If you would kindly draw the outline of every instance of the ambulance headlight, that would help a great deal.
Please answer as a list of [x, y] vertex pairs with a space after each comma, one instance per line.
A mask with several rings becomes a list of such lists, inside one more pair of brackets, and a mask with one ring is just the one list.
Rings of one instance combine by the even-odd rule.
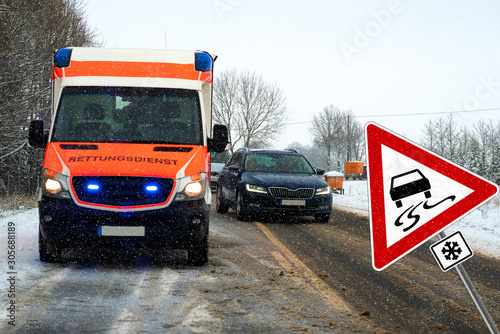
[[71, 198], [68, 190], [68, 180], [67, 176], [61, 174], [49, 169], [45, 169], [42, 173], [42, 190], [44, 194], [52, 197], [67, 198]]
[[201, 194], [203, 190], [203, 186], [201, 182], [197, 181], [198, 182], [195, 182], [187, 184], [184, 190], [184, 191], [189, 197], [193, 197], [197, 196]]
[[45, 182], [45, 190], [50, 193], [53, 194], [58, 194], [62, 189], [61, 183], [57, 180], [51, 179], [47, 179]]
[[179, 184], [178, 188], [179, 190], [175, 198], [176, 201], [194, 200], [203, 198], [205, 194], [207, 187], [207, 178], [206, 173], [198, 173], [193, 175], [182, 178], [177, 181]]

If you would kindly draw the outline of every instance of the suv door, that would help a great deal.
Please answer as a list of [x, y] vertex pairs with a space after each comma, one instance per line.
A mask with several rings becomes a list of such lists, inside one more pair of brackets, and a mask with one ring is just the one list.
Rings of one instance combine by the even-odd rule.
[[242, 169], [243, 152], [236, 152], [230, 160], [226, 164], [224, 168], [223, 168], [219, 177], [219, 184], [225, 201], [230, 203], [234, 205], [236, 201], [236, 192], [238, 184], [240, 177], [241, 167]]

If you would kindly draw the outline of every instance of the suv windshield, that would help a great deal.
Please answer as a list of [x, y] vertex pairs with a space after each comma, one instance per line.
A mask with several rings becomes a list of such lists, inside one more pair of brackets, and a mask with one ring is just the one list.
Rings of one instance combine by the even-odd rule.
[[246, 156], [245, 169], [248, 172], [280, 173], [298, 173], [313, 174], [314, 172], [312, 167], [304, 157], [300, 155], [280, 154], [250, 154]]
[[202, 145], [202, 133], [199, 98], [198, 92], [189, 90], [154, 88], [116, 87], [66, 87], [63, 91], [58, 110], [52, 141], [59, 142], [96, 142], [119, 143], [162, 143]]

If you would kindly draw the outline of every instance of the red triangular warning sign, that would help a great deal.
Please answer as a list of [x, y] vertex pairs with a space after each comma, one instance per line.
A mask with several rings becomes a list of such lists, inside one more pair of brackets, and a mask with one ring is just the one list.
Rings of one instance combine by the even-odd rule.
[[369, 197], [373, 268], [382, 270], [473, 210], [496, 195], [499, 191], [497, 185], [485, 179], [382, 127], [374, 123], [369, 123], [365, 126], [367, 149], [368, 193]]

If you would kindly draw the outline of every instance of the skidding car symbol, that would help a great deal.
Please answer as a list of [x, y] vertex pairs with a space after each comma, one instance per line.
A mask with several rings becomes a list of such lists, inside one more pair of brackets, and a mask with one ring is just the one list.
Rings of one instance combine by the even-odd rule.
[[429, 180], [417, 169], [392, 177], [391, 182], [390, 196], [393, 201], [396, 201], [396, 205], [399, 209], [402, 205], [401, 199], [413, 195], [423, 192], [426, 198], [430, 198], [431, 194], [430, 190], [431, 188]]

